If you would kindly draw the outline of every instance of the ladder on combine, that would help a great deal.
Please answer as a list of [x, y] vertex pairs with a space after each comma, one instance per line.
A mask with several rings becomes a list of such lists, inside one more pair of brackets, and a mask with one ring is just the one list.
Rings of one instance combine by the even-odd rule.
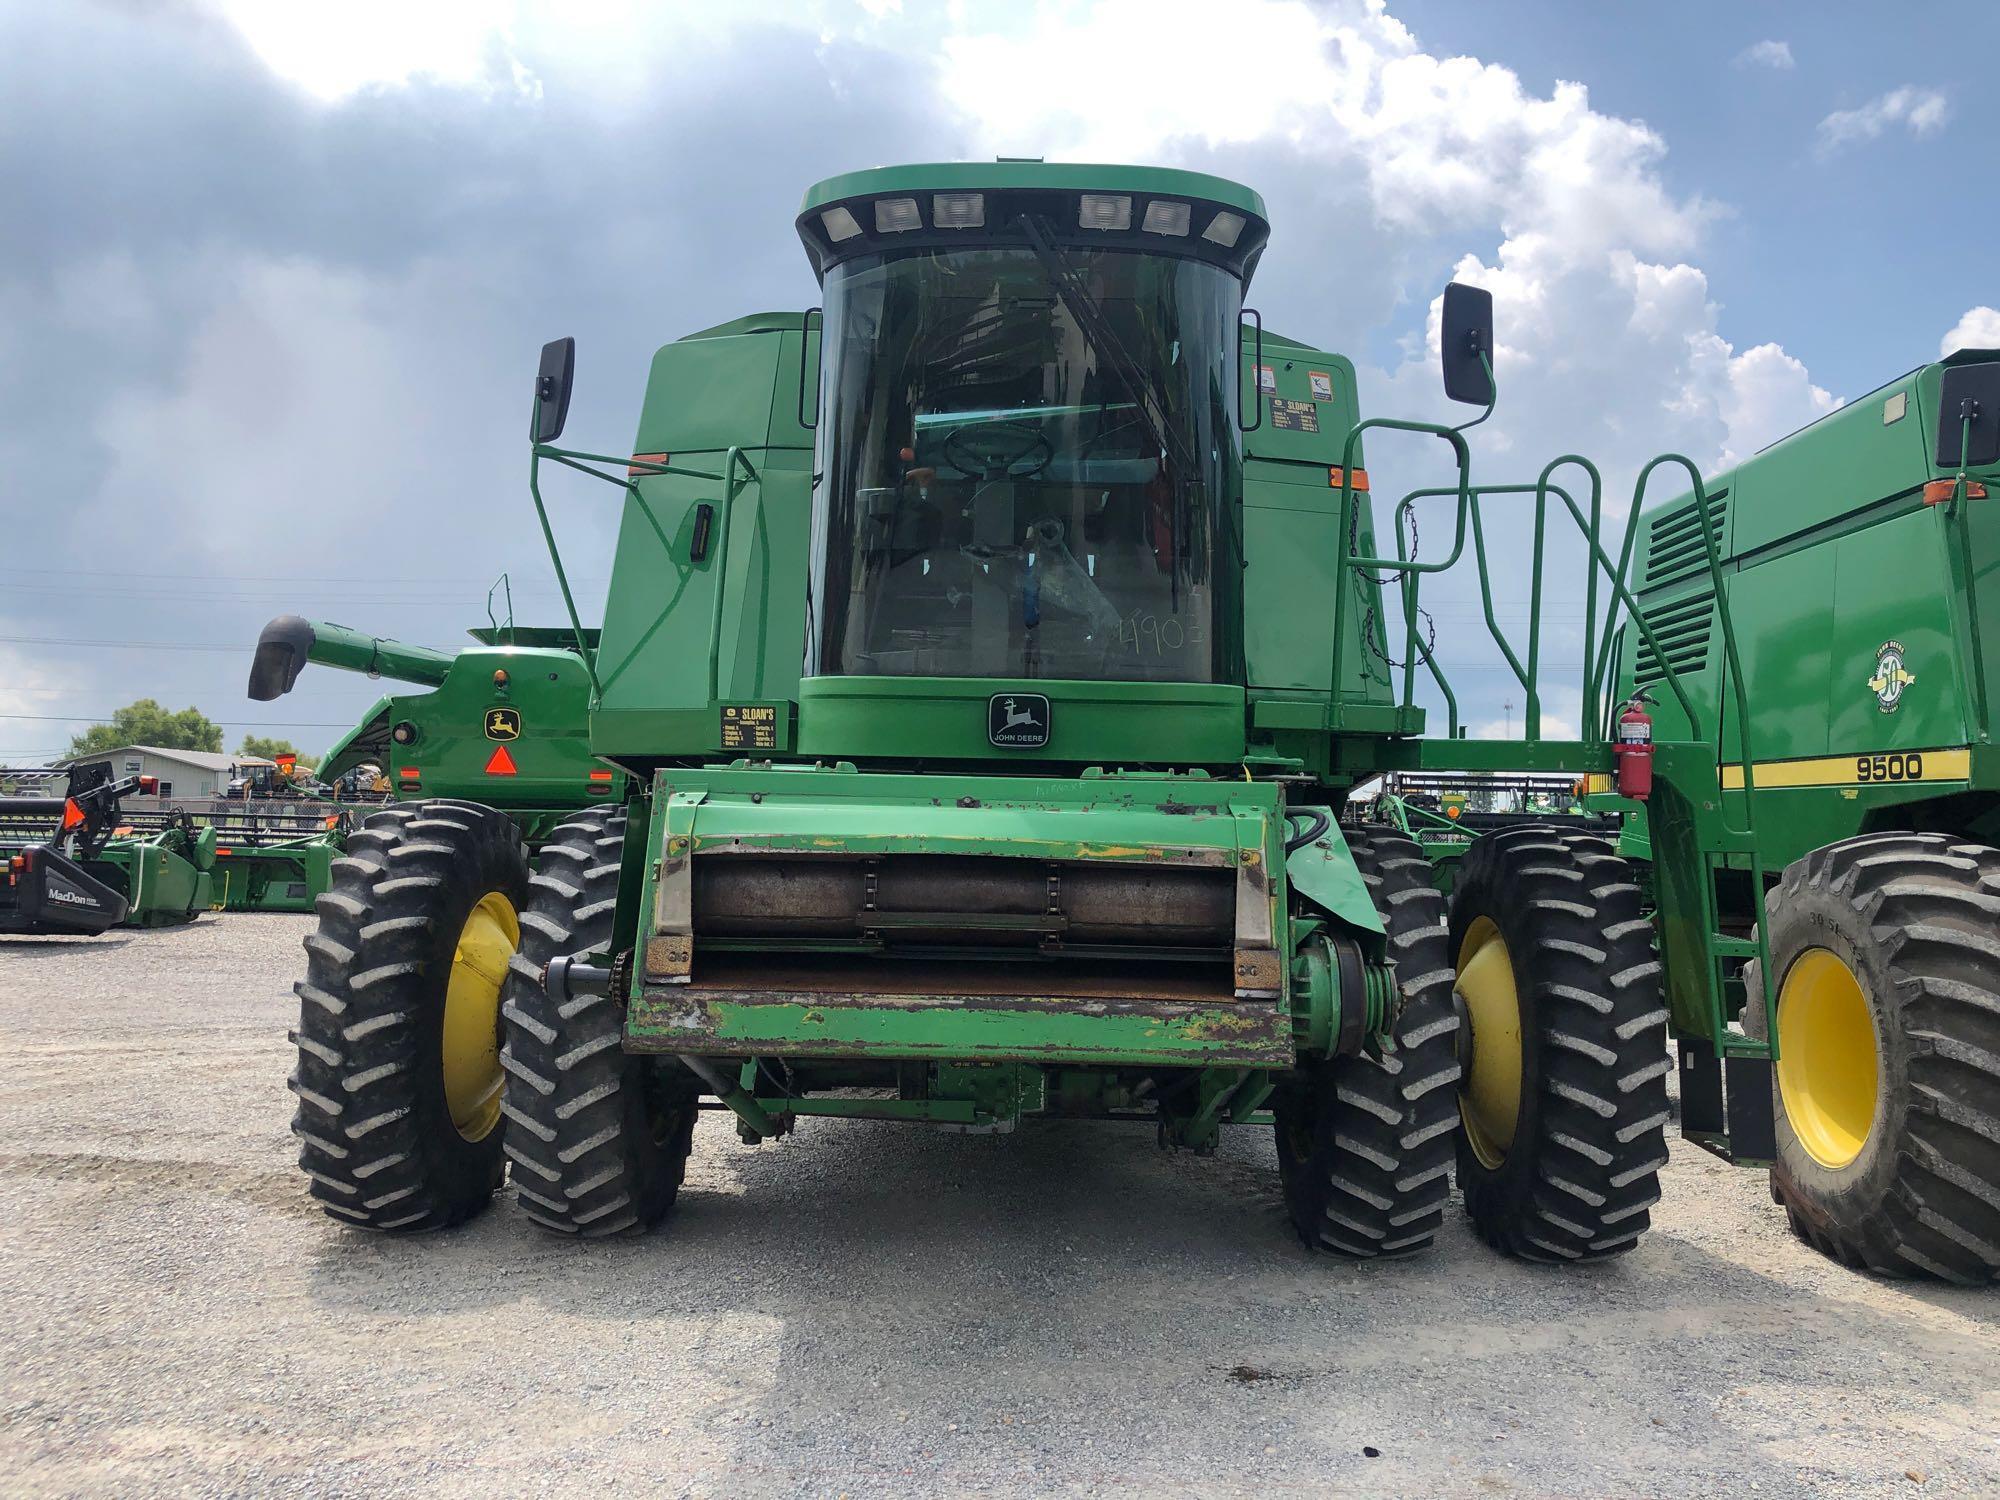
[[[1473, 485], [1464, 428], [1376, 417], [1354, 427], [1335, 478], [1340, 492], [1338, 534], [1351, 540], [1336, 579], [1330, 725], [1336, 735], [1383, 736], [1384, 707], [1343, 694], [1342, 684], [1355, 680], [1348, 652], [1368, 649], [1373, 620], [1364, 619], [1361, 643], [1351, 641], [1350, 612], [1365, 616], [1377, 595], [1349, 596], [1355, 588], [1390, 584], [1401, 607], [1404, 646], [1390, 719], [1395, 727], [1383, 742], [1384, 769], [1517, 773], [1561, 771], [1610, 780], [1616, 706], [1609, 701], [1621, 615], [1662, 661], [1668, 657], [1627, 585], [1647, 486], [1656, 469], [1675, 464], [1687, 473], [1699, 515], [1731, 693], [1743, 781], [1740, 797], [1722, 787], [1719, 743], [1676, 675], [1663, 678], [1690, 725], [1689, 738], [1655, 746], [1653, 792], [1648, 804], [1653, 902], [1672, 1032], [1679, 1044], [1684, 1134], [1732, 1161], [1768, 1161], [1775, 1148], [1769, 1090], [1778, 1047], [1767, 988], [1744, 979], [1749, 965], [1768, 975], [1763, 869], [1754, 824], [1755, 780], [1749, 713], [1711, 503], [1696, 464], [1681, 455], [1661, 455], [1641, 469], [1616, 558], [1604, 546], [1603, 482], [1595, 464], [1574, 454], [1556, 458], [1532, 484]], [[1469, 535], [1487, 630], [1524, 695], [1524, 738], [1517, 740], [1462, 739], [1458, 697], [1418, 623], [1424, 577], [1448, 572], [1464, 559]], [[1552, 499], [1571, 517], [1587, 548], [1580, 739], [1559, 741], [1542, 736], [1543, 598]], [[1452, 446], [1458, 483], [1410, 491], [1392, 512], [1396, 556], [1366, 556], [1356, 542], [1359, 442], [1370, 427], [1432, 435]], [[1498, 497], [1533, 497], [1529, 624], [1525, 652], [1517, 651], [1495, 613], [1484, 504]], [[1425, 500], [1455, 501], [1454, 542], [1443, 560], [1420, 561], [1403, 541], [1416, 505]], [[1415, 671], [1420, 660], [1447, 708], [1447, 737], [1413, 738], [1422, 722]], [[1741, 881], [1754, 930], [1724, 931], [1724, 883]], [[1588, 482], [1588, 509], [1553, 479], [1565, 466], [1582, 471]]]

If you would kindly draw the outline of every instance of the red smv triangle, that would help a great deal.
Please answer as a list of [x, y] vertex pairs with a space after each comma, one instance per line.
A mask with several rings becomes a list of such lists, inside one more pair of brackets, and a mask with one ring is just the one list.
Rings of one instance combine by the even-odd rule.
[[485, 767], [486, 774], [500, 776], [512, 776], [517, 774], [517, 765], [503, 743], [496, 746]]

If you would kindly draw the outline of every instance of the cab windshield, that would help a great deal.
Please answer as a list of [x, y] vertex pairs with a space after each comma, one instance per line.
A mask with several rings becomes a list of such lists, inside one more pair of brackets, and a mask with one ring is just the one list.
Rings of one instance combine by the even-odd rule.
[[1190, 259], [1033, 243], [867, 257], [830, 267], [825, 281], [825, 416], [820, 429], [809, 674], [1213, 681], [1226, 672], [1217, 626], [1218, 560], [1232, 556], [1224, 526], [1239, 464], [1234, 406], [1240, 284], [1227, 270]]

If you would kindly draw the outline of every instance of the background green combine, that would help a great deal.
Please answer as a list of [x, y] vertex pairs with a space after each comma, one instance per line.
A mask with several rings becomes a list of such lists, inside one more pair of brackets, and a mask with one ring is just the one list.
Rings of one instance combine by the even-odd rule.
[[[1723, 887], [1760, 905], [1756, 832], [1718, 793], [1719, 760], [1747, 732], [1740, 697], [1699, 706], [1658, 746], [1650, 811], [1656, 916], [1612, 838], [1576, 827], [1525, 823], [1474, 842], [1446, 899], [1406, 833], [1342, 820], [1351, 788], [1390, 771], [1608, 772], [1603, 725], [1561, 742], [1541, 735], [1540, 610], [1523, 651], [1501, 640], [1527, 691], [1524, 742], [1465, 741], [1438, 653], [1409, 650], [1397, 681], [1379, 668], [1395, 623], [1413, 640], [1423, 579], [1462, 562], [1486, 584], [1492, 511], [1532, 548], [1538, 602], [1546, 533], [1559, 527], [1587, 544], [1586, 702], [1605, 692], [1631, 551], [1601, 537], [1597, 471], [1570, 457], [1517, 484], [1475, 484], [1464, 429], [1363, 417], [1347, 359], [1264, 330], [1243, 296], [1270, 231], [1258, 195], [1213, 176], [1132, 168], [1007, 163], [882, 169], [810, 189], [797, 226], [824, 292], [824, 312], [751, 316], [669, 344], [656, 356], [630, 456], [557, 448], [572, 390], [573, 346], [550, 344], [535, 386], [531, 488], [570, 614], [591, 757], [630, 776], [629, 788], [544, 830], [478, 780], [444, 787], [418, 753], [396, 764], [427, 796], [386, 809], [353, 835], [308, 944], [294, 1086], [305, 1170], [329, 1213], [379, 1230], [433, 1229], [480, 1210], [510, 1159], [522, 1208], [551, 1230], [592, 1236], [654, 1224], [674, 1201], [698, 1110], [724, 1109], [753, 1144], [825, 1114], [1003, 1131], [1027, 1115], [1152, 1121], [1166, 1145], [1205, 1151], [1229, 1124], [1273, 1129], [1285, 1202], [1305, 1243], [1356, 1258], [1420, 1250], [1440, 1227], [1454, 1165], [1478, 1230], [1503, 1252], [1559, 1262], [1620, 1253], [1646, 1229], [1665, 1155], [1669, 1019], [1734, 1085], [1718, 1148], [1754, 1160], [1771, 1152], [1771, 1041], [1739, 1018], [1757, 940], [1724, 922]], [[1445, 444], [1456, 482], [1412, 494], [1452, 515], [1450, 555], [1424, 562], [1380, 554], [1363, 437]], [[555, 543], [540, 481], [558, 465], [620, 486], [625, 508], [600, 634], [583, 629]], [[1442, 304], [1446, 394], [1490, 413], [1494, 397], [1489, 299], [1453, 286]], [[1431, 736], [1416, 698], [1419, 661], [1447, 697], [1445, 732]], [[1717, 642], [1732, 649], [1728, 599], [1719, 593]], [[1664, 651], [1643, 616], [1627, 628]]]
[[315, 774], [331, 785], [380, 784], [392, 798], [471, 797], [508, 811], [534, 840], [568, 810], [624, 795], [624, 777], [592, 757], [587, 743], [588, 675], [578, 651], [595, 649], [594, 631], [579, 644], [571, 632], [501, 624], [469, 631], [477, 644], [453, 653], [376, 637], [341, 626], [287, 615], [273, 620], [261, 633], [250, 674], [249, 697], [266, 702], [290, 691], [308, 661], [411, 684], [424, 690], [385, 695], [323, 756]]
[[[2000, 672], [2000, 502], [1988, 492], [2000, 446], [2000, 350], [1967, 350], [1911, 372], [1709, 481], [1710, 531], [1722, 554], [1751, 717], [1758, 843], [1765, 869], [1783, 872], [1769, 896], [1771, 968], [1780, 1049], [1775, 1193], [1800, 1236], [1842, 1260], [1886, 1272], [1983, 1281], [2000, 1268], [2000, 753], [1993, 741]], [[1618, 697], [1643, 689], [1668, 700], [1656, 711], [1662, 734], [1689, 733], [1687, 717], [1662, 686], [1675, 681], [1711, 724], [1730, 687], [1693, 499], [1685, 496], [1647, 515], [1637, 548], [1636, 590], [1659, 647], [1630, 636], [1621, 646]], [[1718, 1130], [1726, 1102], [1694, 1081], [1682, 1091], [1688, 1130]], [[1745, 932], [1756, 919], [1747, 897], [1747, 861], [1725, 891], [1725, 923]], [[1623, 848], [1637, 860], [1652, 857], [1644, 814], [1628, 818]], [[1741, 799], [1743, 760], [1722, 740], [1722, 786]]]

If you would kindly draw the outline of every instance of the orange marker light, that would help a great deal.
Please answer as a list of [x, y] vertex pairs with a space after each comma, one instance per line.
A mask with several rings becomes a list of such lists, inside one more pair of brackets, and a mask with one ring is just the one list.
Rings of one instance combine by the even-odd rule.
[[400, 777], [405, 780], [416, 780], [421, 773], [419, 768], [411, 767], [402, 767], [399, 772]]
[[608, 770], [593, 770], [588, 773], [588, 779], [594, 783], [608, 783], [612, 778], [613, 773]]
[[485, 766], [485, 774], [499, 776], [512, 776], [517, 774], [516, 764], [504, 744], [497, 745]]
[[[1368, 492], [1370, 487], [1366, 469], [1356, 468], [1353, 472], [1353, 490], [1357, 492]], [[1329, 466], [1329, 486], [1333, 488], [1343, 488], [1345, 470], [1340, 466]]]
[[[1949, 503], [1955, 498], [1957, 479], [1938, 479], [1926, 483], [1923, 490], [1923, 503], [1929, 505]], [[1982, 499], [1988, 496], [1987, 486], [1977, 481], [1968, 480], [1966, 486], [1967, 499]]]

